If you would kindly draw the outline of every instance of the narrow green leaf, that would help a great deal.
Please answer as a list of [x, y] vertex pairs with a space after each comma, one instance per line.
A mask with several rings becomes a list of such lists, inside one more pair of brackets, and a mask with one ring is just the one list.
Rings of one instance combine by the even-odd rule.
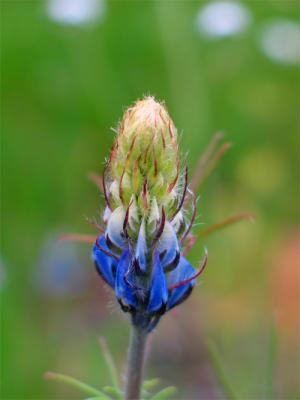
[[114, 387], [110, 386], [105, 386], [104, 388], [103, 386], [103, 391], [110, 395], [110, 397], [116, 400], [122, 400], [123, 396], [122, 397], [122, 392]]
[[151, 398], [152, 394], [144, 390], [142, 390], [142, 400], [151, 400]]
[[153, 379], [145, 380], [142, 385], [143, 389], [147, 391], [152, 389], [158, 385], [160, 381], [160, 379], [159, 378], [155, 378]]
[[266, 398], [271, 399], [274, 397], [274, 379], [275, 371], [274, 373], [277, 353], [278, 343], [278, 339], [277, 335], [276, 324], [274, 320], [273, 320], [270, 327], [268, 349], [267, 369], [266, 367], [267, 375], [266, 394]]
[[87, 398], [84, 400], [110, 400], [112, 399], [104, 394], [100, 395], [102, 396], [92, 397]]
[[104, 337], [100, 337], [99, 339], [99, 343], [104, 356], [105, 361], [108, 368], [111, 380], [112, 383], [115, 388], [119, 388], [119, 382], [117, 370], [111, 354], [108, 347], [107, 343]]
[[231, 384], [228, 379], [227, 374], [226, 376], [224, 365], [217, 349], [214, 342], [210, 339], [209, 338], [206, 342], [208, 353], [209, 356], [215, 372], [217, 378], [222, 387], [227, 400], [237, 400], [237, 397]]
[[48, 380], [53, 380], [59, 382], [64, 383], [74, 388], [78, 389], [87, 394], [97, 396], [101, 396], [105, 395], [102, 392], [95, 388], [89, 385], [70, 376], [58, 373], [51, 372], [47, 372], [44, 374], [44, 378]]
[[165, 388], [160, 391], [154, 395], [151, 399], [152, 400], [170, 400], [170, 396], [174, 395], [176, 393], [177, 389], [176, 387], [172, 386]]

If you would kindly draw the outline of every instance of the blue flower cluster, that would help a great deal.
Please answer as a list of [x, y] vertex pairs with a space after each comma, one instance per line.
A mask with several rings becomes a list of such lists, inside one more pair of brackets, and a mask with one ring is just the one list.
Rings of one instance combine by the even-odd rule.
[[134, 247], [122, 229], [111, 230], [98, 238], [93, 247], [93, 258], [98, 272], [104, 280], [115, 292], [116, 297], [123, 311], [131, 313], [133, 323], [143, 329], [150, 331], [154, 328], [163, 314], [184, 301], [190, 294], [196, 283], [195, 279], [204, 268], [207, 260], [207, 256], [198, 273], [182, 255], [175, 231], [170, 222], [165, 221], [160, 237], [156, 239], [152, 245], [147, 245], [143, 223], [140, 228], [136, 245]]

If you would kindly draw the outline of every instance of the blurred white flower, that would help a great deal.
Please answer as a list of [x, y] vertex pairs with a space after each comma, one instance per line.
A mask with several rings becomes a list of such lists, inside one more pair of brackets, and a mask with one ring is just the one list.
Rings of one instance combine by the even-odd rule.
[[228, 1], [219, 1], [213, 2], [207, 4], [200, 9], [197, 15], [196, 24], [198, 31], [212, 37], [223, 37], [233, 35], [246, 29], [249, 25], [251, 21], [251, 15], [249, 10], [243, 5], [236, 2]]
[[104, 0], [48, 0], [47, 11], [48, 17], [56, 22], [69, 25], [79, 25], [91, 22], [103, 16], [105, 9], [105, 4]]
[[262, 29], [260, 39], [260, 46], [265, 55], [274, 61], [279, 63], [290, 64], [295, 64], [300, 63], [300, 26], [298, 23], [288, 20], [279, 19], [266, 23]]

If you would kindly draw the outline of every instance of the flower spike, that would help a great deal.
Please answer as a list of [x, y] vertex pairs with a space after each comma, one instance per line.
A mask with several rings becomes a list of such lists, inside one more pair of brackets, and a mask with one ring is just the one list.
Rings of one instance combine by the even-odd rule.
[[[103, 393], [70, 377], [51, 373], [55, 378], [83, 389], [87, 394], [108, 398], [106, 394], [117, 399], [123, 397], [127, 400], [140, 399], [149, 388], [144, 385], [142, 390], [143, 361], [147, 336], [157, 325], [164, 314], [181, 304], [189, 297], [196, 285], [196, 280], [204, 271], [208, 262], [208, 253], [205, 247], [205, 254], [197, 272], [185, 256], [195, 243], [197, 239], [244, 219], [252, 219], [252, 215], [246, 214], [235, 215], [196, 233], [191, 232], [196, 218], [197, 208], [196, 190], [205, 180], [231, 145], [227, 142], [219, 147], [223, 134], [216, 134], [200, 161], [190, 184], [188, 186], [188, 166], [182, 167], [177, 138], [177, 130], [164, 105], [158, 102], [152, 97], [146, 97], [127, 109], [115, 132], [116, 137], [103, 171], [102, 178], [94, 173], [89, 173], [90, 178], [104, 194], [106, 204], [100, 225], [96, 220], [89, 221], [98, 231], [97, 237], [74, 234], [64, 235], [61, 240], [75, 240], [87, 243], [93, 243], [92, 256], [97, 272], [103, 280], [113, 291], [122, 311], [128, 313], [131, 319], [132, 327], [128, 358], [127, 383], [124, 392], [118, 389], [118, 381], [110, 354], [106, 355], [106, 360], [112, 376], [113, 387], [105, 387]], [[171, 387], [157, 393], [153, 398], [165, 398], [171, 394]], [[107, 354], [106, 344], [101, 340], [101, 346]]]
[[[193, 289], [196, 277], [202, 272], [207, 262], [206, 258], [200, 272], [195, 273], [194, 269], [182, 255], [181, 244], [189, 235], [196, 216], [196, 197], [188, 188], [188, 166], [181, 172], [176, 129], [165, 107], [151, 97], [146, 97], [126, 111], [117, 131], [117, 137], [103, 175], [103, 191], [107, 206], [103, 216], [106, 231], [98, 237], [93, 248], [93, 255], [98, 271], [105, 281], [114, 289], [116, 297], [123, 311], [131, 313], [132, 323], [140, 329], [149, 332], [154, 328], [163, 314], [185, 300]], [[184, 204], [188, 192], [192, 198], [192, 214], [187, 228]]]

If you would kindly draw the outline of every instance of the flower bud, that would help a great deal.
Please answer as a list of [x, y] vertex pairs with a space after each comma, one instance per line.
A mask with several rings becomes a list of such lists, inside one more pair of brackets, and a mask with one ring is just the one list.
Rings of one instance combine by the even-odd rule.
[[147, 219], [151, 215], [150, 222], [154, 222], [155, 218], [158, 220], [163, 206], [167, 215], [171, 215], [177, 203], [179, 194], [178, 186], [179, 180], [179, 162], [176, 129], [164, 106], [156, 101], [150, 96], [140, 101], [127, 110], [118, 128], [118, 134], [110, 156], [107, 174], [108, 195], [113, 209], [120, 206], [127, 208], [132, 200], [133, 202], [132, 209], [136, 208], [134, 212], [138, 217], [137, 226], [143, 218]]

